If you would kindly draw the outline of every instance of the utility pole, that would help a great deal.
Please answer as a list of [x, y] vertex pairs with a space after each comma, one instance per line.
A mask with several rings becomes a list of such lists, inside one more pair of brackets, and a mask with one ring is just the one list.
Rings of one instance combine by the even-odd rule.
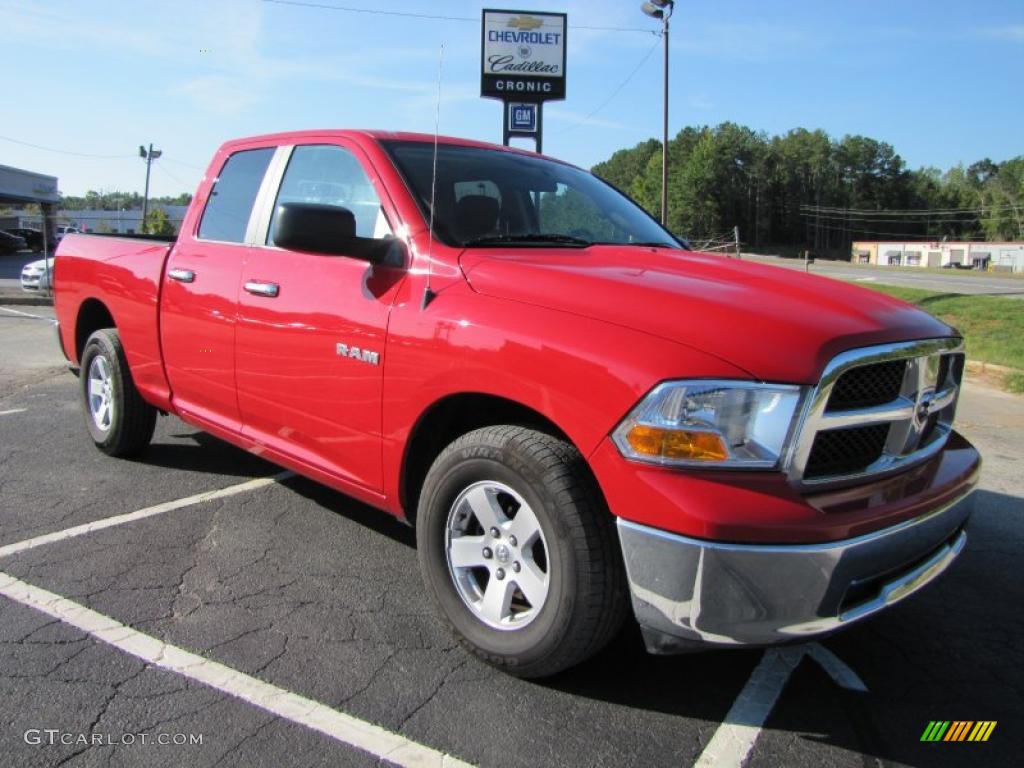
[[664, 60], [663, 67], [663, 146], [662, 169], [661, 222], [664, 227], [668, 227], [668, 151], [669, 129], [669, 20], [674, 10], [675, 0], [651, 0], [641, 5], [641, 10], [647, 15], [661, 20], [663, 24]]
[[735, 254], [737, 259], [741, 258], [741, 254], [740, 231], [738, 225], [734, 227], [733, 235], [734, 233], [735, 250]]
[[148, 210], [148, 198], [151, 166], [153, 161], [162, 155], [162, 150], [153, 150], [153, 144], [149, 143], [148, 152], [145, 146], [139, 145], [139, 151], [140, 157], [146, 161], [146, 174], [145, 189], [143, 205], [142, 220], [140, 228], [141, 233], [145, 233]]
[[669, 160], [668, 156], [669, 126], [669, 19], [674, 6], [670, 3], [664, 16], [663, 98], [663, 147], [662, 170], [662, 197], [661, 201], [662, 219], [662, 226], [668, 228], [668, 166]]

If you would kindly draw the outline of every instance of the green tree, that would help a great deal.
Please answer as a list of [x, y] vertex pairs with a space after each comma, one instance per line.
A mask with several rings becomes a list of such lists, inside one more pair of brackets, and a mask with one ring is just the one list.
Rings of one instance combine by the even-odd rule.
[[[932, 168], [910, 170], [892, 145], [867, 136], [851, 135], [837, 140], [820, 130], [794, 129], [782, 135], [770, 137], [736, 124], [726, 122], [716, 127], [686, 127], [669, 141], [669, 227], [680, 236], [697, 238], [724, 233], [738, 225], [744, 241], [810, 249], [819, 253], [848, 254], [852, 239], [916, 238], [929, 239], [951, 238], [1024, 239], [1024, 156], [998, 164], [988, 159], [942, 171]], [[662, 146], [653, 139], [619, 151], [593, 170], [629, 194], [655, 217], [660, 217]]]
[[175, 235], [174, 227], [164, 210], [160, 208], [152, 208], [147, 213], [143, 227], [143, 234], [164, 235]]

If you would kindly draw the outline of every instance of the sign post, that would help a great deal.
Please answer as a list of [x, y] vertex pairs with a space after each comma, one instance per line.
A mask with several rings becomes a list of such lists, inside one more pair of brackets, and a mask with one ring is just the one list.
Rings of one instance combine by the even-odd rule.
[[565, 99], [566, 41], [567, 15], [563, 13], [537, 13], [518, 11], [484, 9], [482, 16], [481, 67], [481, 96], [503, 101], [503, 144], [508, 146], [512, 137], [533, 138], [538, 153], [542, 152], [543, 132], [543, 105], [545, 101]]

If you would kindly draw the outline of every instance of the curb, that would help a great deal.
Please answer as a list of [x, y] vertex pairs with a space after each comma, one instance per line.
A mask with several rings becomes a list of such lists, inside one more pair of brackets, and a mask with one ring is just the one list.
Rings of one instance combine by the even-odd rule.
[[1010, 394], [1020, 394], [1010, 388], [1010, 379], [1024, 375], [1024, 370], [985, 362], [968, 360], [966, 364], [966, 373], [971, 380], [978, 382], [983, 382]]
[[51, 296], [47, 295], [35, 295], [20, 291], [18, 292], [0, 291], [0, 305], [19, 306], [53, 306], [53, 300]]

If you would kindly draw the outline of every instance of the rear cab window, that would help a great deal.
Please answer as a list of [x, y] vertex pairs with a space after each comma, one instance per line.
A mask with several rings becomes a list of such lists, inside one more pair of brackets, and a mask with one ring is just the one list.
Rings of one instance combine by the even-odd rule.
[[227, 160], [214, 183], [204, 210], [197, 237], [202, 240], [237, 243], [244, 243], [255, 201], [265, 174], [276, 148], [268, 147], [233, 153]]

